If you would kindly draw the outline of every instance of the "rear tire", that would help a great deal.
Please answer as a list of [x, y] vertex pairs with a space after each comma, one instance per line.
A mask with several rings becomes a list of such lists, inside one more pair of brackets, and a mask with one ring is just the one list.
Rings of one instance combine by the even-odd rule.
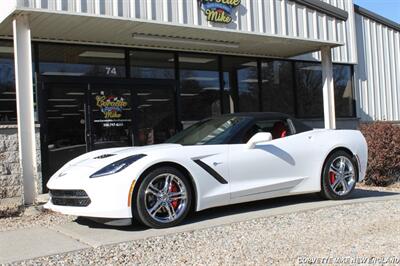
[[172, 167], [161, 167], [152, 171], [146, 175], [140, 185], [136, 196], [133, 200], [133, 212], [134, 218], [138, 220], [145, 225], [154, 228], [165, 228], [175, 226], [182, 222], [188, 214], [191, 208], [192, 196], [192, 190], [188, 178], [178, 170]]
[[358, 172], [357, 168], [356, 163], [352, 156], [346, 152], [341, 150], [337, 150], [328, 157], [326, 161], [322, 172], [321, 183], [321, 196], [326, 199], [333, 200], [340, 200], [348, 198], [354, 190], [356, 183], [358, 179]]

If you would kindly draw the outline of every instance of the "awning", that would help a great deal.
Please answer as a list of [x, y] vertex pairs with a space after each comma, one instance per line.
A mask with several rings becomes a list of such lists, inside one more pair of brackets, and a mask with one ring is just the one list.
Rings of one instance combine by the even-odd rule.
[[[98, 16], [87, 14], [72, 14], [67, 12], [25, 9], [18, 9], [13, 15], [28, 14], [29, 16], [32, 40], [45, 41], [79, 43], [86, 44], [150, 48], [225, 54], [229, 54], [286, 58], [320, 50], [323, 46], [336, 47], [344, 44], [337, 42], [289, 37], [276, 35], [256, 34], [249, 32], [237, 32], [224, 28], [208, 28], [169, 23], [161, 23], [143, 20], [118, 17]], [[12, 15], [0, 23], [0, 36], [12, 37]]]

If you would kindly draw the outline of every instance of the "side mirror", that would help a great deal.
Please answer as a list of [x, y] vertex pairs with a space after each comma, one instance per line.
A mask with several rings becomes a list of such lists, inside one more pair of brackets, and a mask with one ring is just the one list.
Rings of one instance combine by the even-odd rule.
[[253, 149], [256, 145], [257, 144], [265, 142], [268, 142], [272, 140], [272, 136], [271, 133], [264, 132], [261, 132], [257, 133], [252, 137], [250, 139], [247, 143], [247, 148], [249, 149]]

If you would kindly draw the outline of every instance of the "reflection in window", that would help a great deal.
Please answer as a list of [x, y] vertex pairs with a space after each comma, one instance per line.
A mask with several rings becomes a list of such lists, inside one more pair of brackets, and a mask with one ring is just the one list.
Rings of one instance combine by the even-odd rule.
[[84, 46], [65, 45], [45, 44], [40, 44], [39, 47], [40, 73], [44, 75], [84, 76], [118, 77], [125, 77], [125, 54], [123, 49], [114, 49]]
[[297, 89], [298, 105], [298, 117], [314, 117], [323, 118], [323, 101], [322, 78], [322, 69], [320, 63], [312, 63], [296, 62], [295, 65]]
[[17, 114], [16, 109], [15, 79], [14, 67], [13, 50], [13, 46], [12, 42], [4, 41], [0, 41], [0, 123], [15, 122]]
[[[296, 62], [296, 74], [298, 105], [298, 113], [300, 117], [314, 117], [323, 118], [323, 95], [322, 72], [322, 68], [320, 63], [306, 63]], [[334, 64], [333, 67], [334, 87], [335, 97], [335, 108], [337, 117], [351, 117], [355, 116], [354, 109], [351, 68], [350, 66]]]
[[264, 61], [262, 64], [262, 97], [263, 111], [272, 112], [280, 112], [292, 115], [296, 114], [295, 113], [294, 93], [293, 88], [293, 74], [292, 63], [287, 61], [281, 61], [276, 60], [272, 61]]
[[184, 127], [196, 121], [212, 116], [221, 114], [218, 63], [218, 58], [215, 56], [210, 56], [190, 54], [180, 54], [179, 58], [180, 68], [181, 96], [182, 112], [182, 121]]
[[335, 108], [336, 116], [341, 117], [351, 117], [355, 116], [354, 112], [353, 103], [353, 95], [352, 82], [351, 67], [347, 65], [333, 65], [333, 72], [335, 92]]
[[167, 86], [136, 86], [137, 104], [138, 104], [137, 111], [137, 126], [138, 130], [135, 142], [135, 145], [146, 145], [162, 143], [176, 133], [175, 106], [175, 97], [173, 87]]
[[176, 143], [184, 145], [226, 144], [243, 128], [243, 124], [247, 123], [249, 119], [245, 117], [236, 117], [222, 116], [201, 121], [182, 131], [172, 137], [165, 142], [170, 143]]
[[140, 78], [163, 79], [174, 79], [174, 53], [159, 52], [135, 51], [130, 51], [131, 73], [131, 78]]
[[253, 59], [244, 58], [236, 57], [223, 57], [224, 84], [229, 84], [231, 91], [232, 97], [236, 103], [235, 108], [235, 112], [244, 112], [259, 111], [259, 92], [257, 72], [257, 62]]
[[47, 166], [48, 164], [47, 175], [49, 176], [53, 174], [68, 161], [86, 152], [85, 123], [85, 94], [84, 92], [85, 86], [68, 84], [58, 85], [47, 86], [48, 95], [47, 106], [45, 114], [47, 121], [47, 135], [45, 145], [47, 144], [48, 152], [48, 157]]

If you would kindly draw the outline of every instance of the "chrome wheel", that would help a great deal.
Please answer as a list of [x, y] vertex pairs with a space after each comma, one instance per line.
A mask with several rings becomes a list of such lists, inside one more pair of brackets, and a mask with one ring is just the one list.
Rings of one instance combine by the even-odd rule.
[[333, 160], [330, 166], [329, 171], [329, 182], [332, 189], [335, 194], [342, 196], [348, 194], [353, 188], [356, 182], [355, 171], [354, 166], [350, 159], [344, 156], [339, 156]]
[[174, 221], [180, 217], [185, 211], [187, 207], [187, 189], [183, 181], [176, 175], [165, 173], [157, 176], [149, 183], [145, 191], [145, 208], [148, 214], [155, 220], [161, 223], [169, 223]]

